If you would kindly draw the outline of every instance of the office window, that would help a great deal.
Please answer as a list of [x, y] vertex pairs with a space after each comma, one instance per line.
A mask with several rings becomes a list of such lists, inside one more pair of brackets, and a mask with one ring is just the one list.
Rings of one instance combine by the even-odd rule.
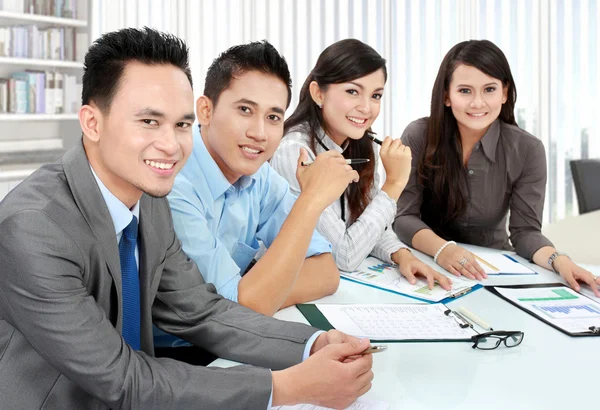
[[332, 42], [349, 37], [358, 38], [378, 50], [388, 61], [389, 78], [381, 114], [374, 127], [378, 135], [399, 137], [407, 124], [417, 118], [428, 115], [432, 84], [444, 54], [456, 43], [468, 39], [488, 39], [496, 43], [506, 54], [512, 69], [518, 92], [516, 114], [519, 125], [543, 141], [548, 161], [548, 180], [544, 221], [548, 223], [577, 213], [577, 204], [568, 163], [570, 159], [600, 157], [600, 142], [594, 98], [600, 91], [597, 75], [600, 38], [595, 22], [600, 20], [600, 10], [594, 0], [277, 0], [92, 0], [92, 37], [125, 26], [141, 27], [146, 25], [177, 34], [189, 43], [196, 96], [202, 92], [205, 73], [213, 58], [230, 46], [254, 40], [267, 39], [284, 54], [289, 64], [294, 83], [291, 113], [297, 101], [299, 90], [321, 51]]

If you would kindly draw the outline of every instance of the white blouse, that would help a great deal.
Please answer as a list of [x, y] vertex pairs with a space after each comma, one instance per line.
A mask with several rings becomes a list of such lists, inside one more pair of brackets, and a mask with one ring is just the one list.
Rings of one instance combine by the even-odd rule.
[[[396, 202], [383, 191], [379, 190], [378, 153], [379, 147], [374, 144], [376, 164], [375, 169], [374, 183], [370, 193], [371, 201], [356, 221], [349, 226], [341, 217], [341, 205], [338, 199], [326, 209], [319, 218], [316, 229], [332, 244], [332, 252], [339, 270], [350, 271], [356, 270], [361, 262], [370, 254], [388, 263], [392, 263], [391, 254], [406, 246], [397, 236], [391, 226], [396, 214]], [[316, 144], [316, 153], [311, 150], [309, 136], [302, 131], [292, 131], [283, 138], [271, 161], [271, 166], [288, 181], [291, 191], [296, 195], [300, 195], [300, 187], [296, 177], [296, 169], [300, 148], [304, 148], [308, 152], [309, 160], [314, 160], [317, 155], [326, 151], [320, 144]], [[322, 141], [327, 148], [341, 153], [345, 150], [336, 144], [321, 129], [320, 134]], [[350, 215], [348, 201], [345, 201], [345, 215]]]

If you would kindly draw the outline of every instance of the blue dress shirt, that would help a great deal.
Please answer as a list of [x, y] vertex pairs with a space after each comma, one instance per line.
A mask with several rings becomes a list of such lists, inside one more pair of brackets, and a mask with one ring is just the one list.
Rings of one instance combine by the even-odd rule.
[[[206, 148], [197, 126], [194, 126], [194, 149], [186, 164], [176, 178], [173, 189], [168, 197], [176, 233], [186, 254], [195, 261], [206, 282], [213, 283], [218, 293], [233, 301], [238, 301], [238, 285], [247, 268], [259, 250], [261, 242], [268, 248], [277, 236], [297, 197], [290, 192], [288, 183], [265, 162], [256, 173], [250, 176], [242, 176], [234, 185], [230, 184]], [[306, 257], [331, 252], [331, 244], [315, 230], [307, 252]], [[180, 346], [189, 344], [155, 329], [155, 343], [156, 347]]]
[[[265, 162], [254, 175], [241, 177], [235, 184], [231, 185], [209, 153], [201, 137], [197, 127], [195, 127], [194, 138], [194, 150], [187, 163], [175, 180], [174, 188], [168, 197], [173, 216], [175, 230], [182, 243], [183, 249], [197, 264], [205, 280], [215, 285], [219, 293], [230, 300], [238, 301], [238, 284], [250, 263], [258, 252], [261, 240], [268, 249], [276, 237], [296, 200], [296, 196], [290, 192], [288, 183]], [[311, 240], [306, 257], [331, 252], [331, 244], [315, 231]]]

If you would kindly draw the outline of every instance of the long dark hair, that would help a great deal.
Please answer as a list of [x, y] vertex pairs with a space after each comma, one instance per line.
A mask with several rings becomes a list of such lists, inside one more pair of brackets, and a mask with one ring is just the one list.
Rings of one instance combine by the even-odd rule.
[[[311, 148], [315, 153], [319, 130], [322, 128], [326, 134], [330, 135], [327, 124], [324, 120], [321, 110], [312, 99], [309, 88], [312, 81], [316, 82], [324, 92], [330, 84], [345, 83], [365, 76], [382, 69], [386, 81], [387, 77], [386, 62], [373, 48], [356, 39], [345, 39], [332, 44], [321, 53], [314, 68], [308, 76], [301, 89], [298, 105], [292, 115], [285, 121], [284, 130], [284, 135], [294, 128], [301, 127], [301, 130], [309, 135]], [[346, 191], [350, 213], [349, 224], [353, 223], [362, 213], [371, 200], [370, 191], [374, 181], [375, 165], [374, 150], [371, 142], [367, 137], [357, 140], [349, 139], [344, 154], [347, 159], [358, 158], [369, 158], [370, 162], [355, 167], [360, 177], [359, 183], [350, 184]], [[374, 134], [370, 128], [365, 132], [365, 136], [369, 133]]]
[[498, 79], [507, 90], [507, 101], [503, 104], [499, 117], [505, 123], [516, 125], [514, 110], [517, 94], [509, 64], [503, 52], [494, 44], [487, 40], [469, 40], [455, 45], [445, 56], [439, 69], [432, 91], [430, 116], [426, 128], [426, 145], [421, 154], [418, 167], [419, 180], [424, 186], [424, 204], [434, 210], [433, 214], [439, 215], [440, 221], [431, 221], [442, 225], [456, 219], [465, 212], [467, 204], [466, 182], [467, 177], [462, 158], [462, 146], [457, 122], [450, 108], [445, 105], [453, 73], [460, 64], [474, 67], [491, 77]]

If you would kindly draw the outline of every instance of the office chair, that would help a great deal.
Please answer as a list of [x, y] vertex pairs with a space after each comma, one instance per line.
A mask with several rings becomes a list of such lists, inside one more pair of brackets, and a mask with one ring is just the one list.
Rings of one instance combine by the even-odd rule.
[[579, 206], [579, 213], [582, 214], [598, 210], [600, 210], [600, 159], [586, 159], [582, 160], [574, 160], [570, 161], [570, 165]]

